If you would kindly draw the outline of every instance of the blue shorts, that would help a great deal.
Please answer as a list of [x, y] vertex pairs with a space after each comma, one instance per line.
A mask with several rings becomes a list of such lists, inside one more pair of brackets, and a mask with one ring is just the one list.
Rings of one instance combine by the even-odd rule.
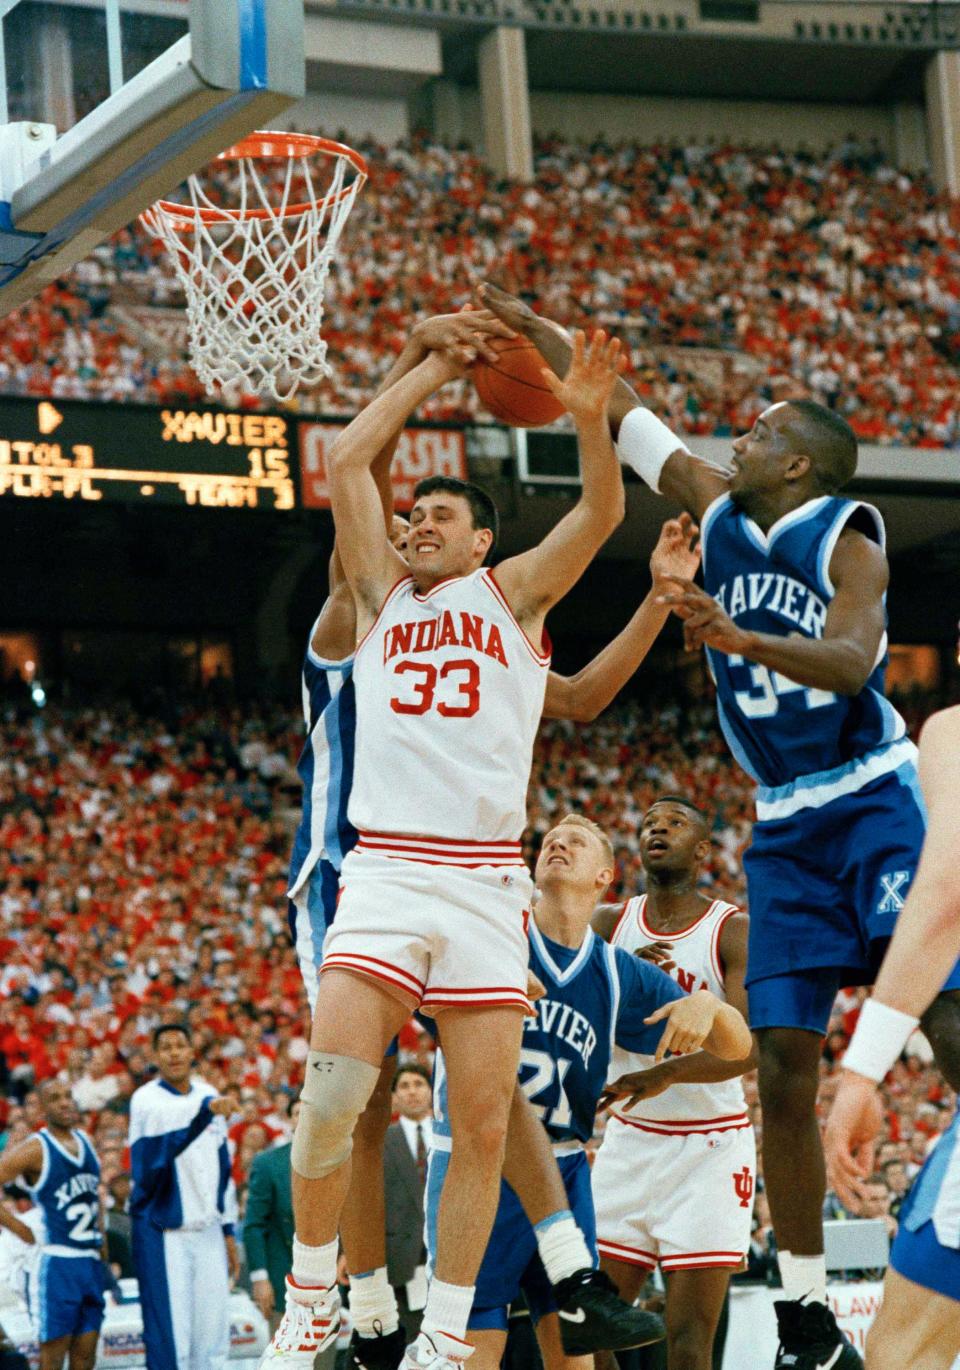
[[[507, 1329], [509, 1307], [523, 1291], [534, 1323], [557, 1309], [551, 1286], [537, 1251], [536, 1235], [514, 1191], [505, 1181], [501, 1181], [500, 1199], [494, 1225], [477, 1279], [474, 1302], [468, 1325], [469, 1330]], [[571, 1155], [558, 1157], [558, 1164], [565, 1186], [571, 1211], [587, 1242], [594, 1264], [598, 1265], [595, 1218], [587, 1153], [581, 1150]], [[440, 1196], [450, 1157], [448, 1152], [435, 1150], [430, 1157], [425, 1202], [428, 1252], [432, 1269], [436, 1251], [436, 1227]]]
[[[320, 857], [295, 899], [288, 899], [288, 924], [291, 938], [296, 951], [312, 1015], [316, 1004], [325, 935], [335, 918], [340, 885], [340, 872], [326, 857]], [[395, 1056], [399, 1049], [395, 1037], [385, 1053], [386, 1058]]]
[[[914, 765], [910, 764], [822, 807], [802, 810], [791, 817], [754, 824], [752, 844], [744, 856], [750, 918], [747, 982], [751, 1028], [794, 1027], [823, 1033], [839, 987], [873, 982], [913, 877], [925, 834], [925, 814]], [[960, 968], [955, 968], [944, 989], [960, 988]]]
[[104, 1317], [104, 1271], [99, 1257], [85, 1256], [69, 1257], [43, 1253], [30, 1273], [26, 1288], [28, 1308], [36, 1330], [39, 1344], [100, 1330]]
[[902, 1276], [923, 1287], [960, 1302], [960, 1248], [944, 1245], [938, 1236], [935, 1224], [946, 1209], [951, 1216], [953, 1225], [960, 1200], [960, 1112], [928, 1157], [900, 1210], [898, 1231], [890, 1251], [890, 1265]]

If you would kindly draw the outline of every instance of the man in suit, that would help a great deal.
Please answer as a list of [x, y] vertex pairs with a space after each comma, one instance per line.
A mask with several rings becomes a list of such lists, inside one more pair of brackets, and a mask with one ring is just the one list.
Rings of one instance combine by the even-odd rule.
[[[294, 1221], [291, 1192], [291, 1142], [257, 1153], [250, 1167], [243, 1233], [247, 1267], [250, 1271], [251, 1295], [273, 1332], [278, 1324], [285, 1297], [285, 1279], [291, 1268]], [[316, 1370], [330, 1370], [336, 1358], [336, 1344], [316, 1356]], [[299, 1101], [295, 1101], [290, 1110], [290, 1122], [295, 1126], [300, 1107]]]
[[[285, 1279], [290, 1267], [294, 1227], [290, 1175], [290, 1158], [291, 1146], [290, 1142], [261, 1152], [255, 1156], [250, 1168], [243, 1237], [253, 1299], [274, 1331], [279, 1319], [278, 1309], [283, 1307], [285, 1295]], [[291, 1108], [291, 1120], [295, 1122], [300, 1105], [298, 1100]]]
[[431, 1138], [432, 1089], [429, 1071], [416, 1063], [399, 1067], [393, 1081], [393, 1107], [399, 1118], [387, 1131], [384, 1150], [384, 1175], [386, 1210], [387, 1275], [396, 1292], [401, 1318], [409, 1342], [413, 1342], [419, 1334], [426, 1289], [423, 1203], [427, 1161]]

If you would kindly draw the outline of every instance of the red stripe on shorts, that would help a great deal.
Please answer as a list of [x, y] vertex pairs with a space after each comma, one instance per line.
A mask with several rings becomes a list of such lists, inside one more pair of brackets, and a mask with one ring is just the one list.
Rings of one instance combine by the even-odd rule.
[[331, 969], [351, 970], [402, 987], [418, 999], [423, 995], [424, 985], [414, 976], [400, 968], [375, 958], [352, 953], [343, 952], [332, 954], [325, 958], [320, 968], [321, 973]]
[[617, 1261], [652, 1269], [656, 1268], [658, 1259], [655, 1254], [644, 1250], [627, 1247], [620, 1244], [598, 1238], [596, 1244], [599, 1253]]

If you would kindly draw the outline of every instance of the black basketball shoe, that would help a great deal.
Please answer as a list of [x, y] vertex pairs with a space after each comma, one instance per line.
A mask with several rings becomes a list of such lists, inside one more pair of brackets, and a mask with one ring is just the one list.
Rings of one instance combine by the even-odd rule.
[[775, 1303], [780, 1343], [775, 1364], [775, 1370], [863, 1370], [864, 1363], [860, 1355], [839, 1328], [833, 1312], [823, 1303], [782, 1300]]
[[659, 1316], [631, 1306], [621, 1299], [608, 1275], [598, 1270], [587, 1268], [568, 1277], [553, 1287], [557, 1303], [563, 1349], [567, 1356], [587, 1355], [600, 1350], [618, 1351], [661, 1341], [665, 1336], [665, 1324]]
[[387, 1334], [380, 1333], [372, 1338], [361, 1337], [356, 1331], [353, 1332], [348, 1350], [347, 1364], [348, 1370], [397, 1370], [401, 1363], [406, 1349], [406, 1337], [403, 1327], [399, 1326], [394, 1332]]

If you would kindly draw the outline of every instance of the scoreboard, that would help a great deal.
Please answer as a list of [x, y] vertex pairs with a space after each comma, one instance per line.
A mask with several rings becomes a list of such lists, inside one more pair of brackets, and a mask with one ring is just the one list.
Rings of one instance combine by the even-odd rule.
[[4, 397], [0, 399], [0, 501], [14, 500], [134, 503], [186, 507], [292, 510], [297, 506], [292, 464], [297, 452], [296, 421], [284, 415], [229, 411], [217, 408], [159, 408], [52, 399], [39, 401]]
[[[216, 407], [159, 407], [101, 402], [0, 396], [0, 506], [22, 501], [82, 504], [96, 502], [170, 507], [249, 509], [280, 511], [330, 509], [326, 464], [332, 445], [347, 424], [346, 418], [307, 418], [286, 414], [228, 410]], [[438, 474], [466, 478], [469, 433], [452, 425], [410, 425], [401, 435], [391, 472], [397, 509], [410, 509], [417, 480]]]

